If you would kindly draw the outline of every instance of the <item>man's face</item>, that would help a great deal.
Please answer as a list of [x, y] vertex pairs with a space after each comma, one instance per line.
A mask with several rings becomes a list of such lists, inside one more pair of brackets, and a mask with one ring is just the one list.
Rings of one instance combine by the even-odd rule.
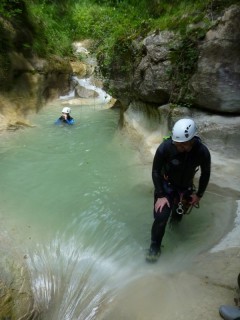
[[65, 120], [67, 117], [67, 113], [62, 112], [62, 116]]
[[179, 153], [180, 152], [190, 152], [192, 148], [194, 142], [193, 138], [192, 140], [185, 142], [175, 142], [175, 141], [173, 142], [176, 147]]

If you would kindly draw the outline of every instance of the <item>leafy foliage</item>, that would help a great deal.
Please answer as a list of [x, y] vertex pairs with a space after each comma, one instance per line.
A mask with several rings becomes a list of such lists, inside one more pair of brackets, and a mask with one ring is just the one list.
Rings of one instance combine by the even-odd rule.
[[[34, 24], [37, 31], [34, 43], [34, 48], [39, 54], [44, 55], [52, 53], [63, 55], [71, 55], [71, 43], [75, 40], [79, 40], [88, 38], [96, 40], [94, 50], [100, 54], [104, 52], [106, 58], [106, 62], [111, 60], [113, 55], [117, 54], [113, 49], [118, 41], [124, 42], [141, 36], [145, 36], [150, 30], [159, 29], [185, 30], [188, 23], [196, 23], [204, 20], [209, 22], [213, 13], [220, 10], [225, 6], [239, 1], [237, 0], [199, 0], [195, 1], [187, 0], [137, 0], [95, 0], [24, 0], [28, 9], [29, 16]], [[21, 0], [2, 0], [0, 7], [0, 15], [3, 10], [7, 14], [6, 9], [10, 2], [14, 5], [10, 14], [13, 16], [18, 13], [16, 5]]]
[[2, 16], [4, 18], [10, 18], [15, 17], [22, 13], [22, 7], [21, 9], [22, 3], [22, 1], [18, 0], [1, 0], [0, 5], [0, 16]]
[[[51, 0], [25, 0], [26, 5], [30, 16], [37, 30], [37, 38], [35, 42], [35, 49], [44, 54], [48, 52], [52, 52], [63, 55], [70, 54], [72, 41], [86, 38], [90, 38], [96, 40], [96, 47], [101, 51], [109, 51], [108, 56], [112, 54], [112, 49], [117, 41], [120, 39], [134, 38], [140, 35], [144, 36], [149, 30], [157, 28], [160, 29], [184, 29], [188, 23], [197, 22], [202, 20], [204, 14], [208, 11], [220, 9], [223, 2], [233, 3], [235, 1], [225, 0], [200, 0], [192, 2], [191, 0], [141, 0], [137, 1], [133, 0]], [[18, 13], [18, 9], [16, 5], [21, 0], [2, 0], [0, 6], [0, 14], [4, 13], [13, 16]], [[10, 3], [13, 8], [9, 11]]]
[[186, 34], [186, 35], [182, 37], [180, 44], [172, 50], [170, 55], [171, 63], [172, 67], [170, 71], [170, 77], [172, 81], [172, 95], [170, 98], [170, 102], [174, 103], [181, 104], [188, 107], [191, 106], [192, 101], [192, 97], [189, 91], [188, 82], [191, 77], [196, 69], [198, 57], [197, 40], [196, 34], [192, 37]]
[[106, 70], [114, 62], [115, 58], [120, 61], [116, 56], [124, 57], [131, 52], [132, 40], [145, 37], [150, 30], [162, 30], [167, 29], [181, 31], [184, 36], [188, 24], [195, 23], [204, 22], [206, 28], [211, 24], [211, 20], [214, 15], [228, 5], [239, 2], [239, 0], [198, 0], [196, 1], [188, 0], [103, 0], [1, 0], [0, 5], [0, 17], [11, 20], [15, 24], [20, 16], [23, 21], [30, 21], [34, 34], [32, 41], [25, 41], [22, 45], [23, 48], [34, 51], [41, 56], [45, 56], [55, 54], [62, 56], [71, 56], [72, 52], [72, 42], [77, 40], [90, 39], [94, 39], [94, 46], [92, 49], [97, 55], [102, 63], [102, 67]]

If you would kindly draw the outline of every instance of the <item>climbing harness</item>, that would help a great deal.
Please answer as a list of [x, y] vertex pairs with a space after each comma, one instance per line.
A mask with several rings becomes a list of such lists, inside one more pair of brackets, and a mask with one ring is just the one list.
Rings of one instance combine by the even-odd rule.
[[175, 224], [180, 222], [185, 214], [190, 214], [193, 208], [199, 208], [199, 204], [193, 204], [195, 205], [190, 204], [191, 199], [190, 195], [196, 191], [196, 187], [193, 185], [190, 187], [184, 190], [179, 190], [175, 189], [169, 181], [168, 177], [165, 173], [163, 176], [164, 180], [163, 187], [165, 192], [171, 197], [173, 197], [173, 206], [170, 217], [170, 222], [169, 224], [170, 228]]
[[179, 200], [178, 205], [176, 209], [176, 213], [180, 215], [185, 214], [190, 214], [191, 210], [192, 212], [193, 207], [198, 208], [199, 208], [199, 203], [194, 205], [190, 205], [186, 204], [184, 206], [183, 199], [183, 195], [185, 194], [181, 193], [180, 196], [180, 202]]
[[182, 192], [178, 194], [180, 195], [175, 195], [174, 200], [174, 202], [170, 217], [169, 223], [169, 227], [172, 228], [180, 222], [185, 214], [190, 214], [193, 208], [199, 208], [199, 204], [197, 204], [193, 205], [189, 203], [190, 199], [186, 198], [186, 193]]

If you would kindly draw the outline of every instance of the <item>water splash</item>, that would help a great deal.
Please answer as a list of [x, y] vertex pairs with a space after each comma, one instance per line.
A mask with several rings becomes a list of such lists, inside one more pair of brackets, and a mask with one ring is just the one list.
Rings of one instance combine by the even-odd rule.
[[42, 319], [61, 320], [83, 319], [84, 320], [96, 318], [102, 308], [106, 308], [111, 301], [114, 290], [126, 284], [129, 279], [133, 279], [132, 267], [120, 266], [114, 255], [106, 257], [92, 248], [86, 248], [81, 244], [78, 243], [74, 237], [66, 241], [62, 236], [58, 235], [49, 245], [45, 247], [38, 245], [34, 253], [30, 251], [28, 263], [32, 276], [33, 281], [32, 286], [38, 308], [42, 311]]

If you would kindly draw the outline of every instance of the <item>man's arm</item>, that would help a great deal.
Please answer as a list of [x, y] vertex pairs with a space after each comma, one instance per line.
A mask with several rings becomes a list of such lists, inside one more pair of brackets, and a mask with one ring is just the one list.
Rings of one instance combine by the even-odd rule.
[[164, 163], [164, 148], [163, 144], [161, 144], [156, 151], [153, 161], [152, 172], [152, 178], [155, 189], [155, 193], [158, 198], [164, 197], [165, 195], [165, 193], [163, 187], [163, 178], [162, 171]]
[[66, 122], [70, 125], [74, 124], [74, 119], [73, 118], [71, 119], [66, 119]]
[[209, 182], [211, 170], [211, 156], [209, 151], [206, 146], [203, 145], [203, 153], [201, 158], [202, 158], [200, 166], [201, 172], [199, 180], [199, 182], [198, 190], [196, 194], [200, 199], [202, 197], [206, 189]]

